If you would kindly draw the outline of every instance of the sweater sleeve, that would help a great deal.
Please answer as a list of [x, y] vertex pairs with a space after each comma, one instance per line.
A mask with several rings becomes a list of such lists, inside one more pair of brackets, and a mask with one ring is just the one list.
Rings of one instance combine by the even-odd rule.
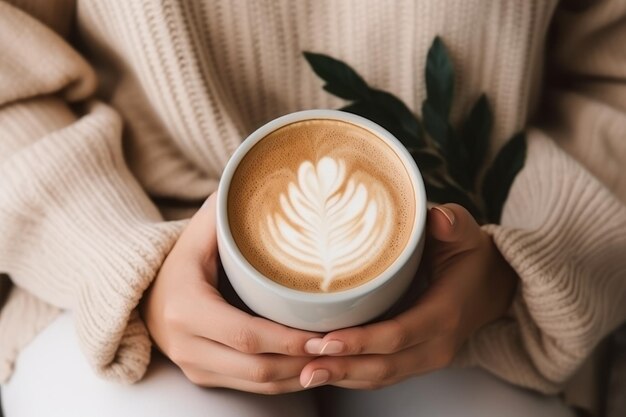
[[586, 7], [562, 5], [554, 20], [555, 42], [548, 50], [549, 68], [558, 83], [550, 82], [545, 93], [545, 120], [528, 132], [528, 150], [526, 164], [514, 182], [504, 208], [501, 224], [484, 226], [503, 255], [518, 273], [520, 283], [508, 317], [484, 327], [472, 336], [457, 359], [462, 363], [476, 364], [513, 383], [548, 393], [558, 392], [603, 338], [626, 319], [626, 178], [623, 173], [626, 162], [626, 55], [622, 46], [626, 35], [626, 2], [603, 0], [590, 2]]
[[[28, 15], [0, 1], [0, 272], [9, 275], [13, 288], [0, 312], [0, 330], [3, 334], [24, 335], [37, 329], [6, 329], [7, 324], [17, 322], [1, 319], [23, 312], [36, 315], [41, 328], [58, 309], [72, 310], [82, 350], [95, 371], [106, 377], [127, 382], [137, 381], [143, 374], [150, 359], [150, 338], [136, 311], [137, 305], [181, 231], [182, 222], [164, 222], [156, 208], [125, 165], [121, 142], [122, 126], [120, 117], [108, 106], [88, 99], [95, 89], [96, 80], [93, 70], [60, 36]], [[3, 338], [1, 345], [2, 366], [0, 378], [6, 379], [10, 372], [9, 363], [14, 352]]]

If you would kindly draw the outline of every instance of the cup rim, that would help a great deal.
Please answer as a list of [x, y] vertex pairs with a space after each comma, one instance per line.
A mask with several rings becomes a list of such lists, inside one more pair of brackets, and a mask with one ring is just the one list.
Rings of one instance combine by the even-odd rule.
[[[387, 284], [408, 261], [416, 249], [425, 230], [427, 207], [426, 193], [422, 175], [414, 160], [403, 144], [393, 135], [381, 126], [363, 117], [339, 110], [325, 109], [312, 109], [290, 113], [269, 121], [247, 136], [230, 158], [222, 174], [217, 193], [217, 231], [221, 236], [221, 242], [231, 254], [238, 267], [247, 271], [249, 277], [268, 290], [282, 297], [301, 302], [334, 303], [363, 296]], [[280, 285], [262, 274], [246, 259], [239, 249], [230, 231], [228, 215], [228, 192], [232, 178], [239, 164], [249, 150], [270, 133], [282, 127], [295, 122], [318, 119], [336, 120], [354, 124], [368, 130], [386, 142], [400, 158], [410, 178], [417, 202], [411, 236], [404, 249], [392, 263], [376, 277], [361, 285], [348, 289], [332, 292], [306, 292]]]

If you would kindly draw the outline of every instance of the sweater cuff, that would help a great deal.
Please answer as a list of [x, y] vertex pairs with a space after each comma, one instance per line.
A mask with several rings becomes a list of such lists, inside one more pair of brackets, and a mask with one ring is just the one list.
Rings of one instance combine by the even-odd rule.
[[134, 382], [142, 377], [149, 361], [151, 343], [146, 329], [135, 310], [139, 300], [156, 275], [162, 263], [184, 227], [184, 222], [165, 222], [156, 208], [128, 170], [121, 154], [121, 121], [115, 112], [100, 103], [90, 106], [87, 114], [71, 125], [47, 135], [38, 141], [17, 151], [1, 165], [0, 206], [0, 270], [7, 271], [15, 285], [54, 307], [73, 310], [80, 345], [92, 367], [102, 376], [125, 382]]
[[557, 392], [568, 378], [572, 376], [602, 338], [626, 318], [624, 271], [626, 266], [626, 208], [614, 195], [580, 165], [540, 132], [531, 130], [528, 137], [528, 155], [526, 165], [515, 180], [504, 208], [501, 225], [484, 225], [483, 230], [490, 234], [501, 253], [519, 275], [520, 283], [508, 316], [484, 327], [470, 338], [458, 356], [456, 363], [463, 365], [479, 365], [511, 383], [549, 393]]

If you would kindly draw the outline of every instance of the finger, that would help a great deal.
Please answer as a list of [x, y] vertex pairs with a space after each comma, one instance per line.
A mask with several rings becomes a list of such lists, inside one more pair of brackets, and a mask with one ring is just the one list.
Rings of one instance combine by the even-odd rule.
[[182, 368], [192, 367], [235, 378], [259, 383], [283, 380], [299, 376], [302, 369], [310, 361], [310, 357], [300, 357], [272, 354], [260, 354], [252, 355], [242, 353], [226, 346], [200, 337], [195, 337], [183, 350], [171, 352], [170, 357], [174, 362]]
[[475, 239], [478, 234], [479, 226], [471, 214], [463, 207], [457, 204], [449, 203], [431, 208], [428, 213], [428, 227], [429, 237], [442, 242], [455, 243], [465, 243], [469, 240]]
[[345, 357], [321, 357], [312, 361], [304, 367], [300, 375], [300, 381], [305, 387], [309, 381], [316, 379], [316, 375], [327, 373], [328, 377], [326, 384], [332, 384], [343, 380], [364, 381], [379, 383], [397, 380], [448, 366], [454, 356], [454, 346], [443, 339], [424, 343], [391, 355], [361, 355]]
[[183, 371], [186, 377], [193, 383], [200, 386], [214, 388], [225, 388], [252, 393], [268, 395], [275, 395], [300, 391], [304, 389], [301, 385], [298, 376], [284, 380], [260, 383], [240, 379], [215, 373], [202, 370], [189, 369]]
[[398, 383], [409, 377], [404, 377], [396, 379], [383, 381], [366, 381], [344, 380], [338, 381], [328, 384], [333, 386], [347, 389], [364, 390], [375, 390], [390, 386]]
[[190, 220], [183, 232], [177, 241], [173, 250], [184, 254], [192, 264], [200, 264], [209, 276], [215, 276], [217, 249], [216, 220], [216, 194], [212, 193], [208, 198], [203, 205], [194, 215]]
[[432, 339], [443, 333], [449, 327], [447, 322], [453, 319], [453, 312], [443, 303], [426, 293], [413, 307], [393, 318], [373, 324], [343, 329], [329, 333], [322, 339], [309, 341], [307, 345], [307, 351], [313, 354], [332, 355], [386, 354], [398, 352]]
[[275, 353], [293, 356], [306, 356], [310, 355], [305, 351], [305, 343], [312, 338], [319, 338], [320, 334], [290, 328], [263, 318], [250, 315], [228, 304], [217, 292], [214, 288], [207, 286], [200, 289], [205, 293], [207, 302], [195, 306], [194, 311], [200, 311], [193, 316], [197, 319], [189, 322], [190, 330], [196, 334], [210, 340], [216, 341], [243, 353], [251, 354], [264, 353]]
[[262, 383], [258, 383], [230, 378], [221, 377], [221, 386], [232, 389], [266, 395], [275, 395], [301, 391], [304, 388], [300, 385], [298, 377], [291, 378], [286, 380]]

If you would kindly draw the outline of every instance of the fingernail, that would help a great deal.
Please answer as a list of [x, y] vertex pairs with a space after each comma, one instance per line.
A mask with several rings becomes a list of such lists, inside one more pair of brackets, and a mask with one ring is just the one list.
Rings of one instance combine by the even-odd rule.
[[310, 354], [318, 355], [321, 351], [324, 344], [322, 338], [313, 338], [308, 340], [305, 344], [305, 351]]
[[318, 386], [327, 383], [330, 377], [330, 374], [328, 370], [324, 369], [316, 369], [312, 374], [308, 382], [304, 386], [304, 388], [310, 388]]
[[442, 213], [447, 219], [452, 227], [455, 225], [455, 216], [453, 212], [449, 209], [443, 206], [436, 206], [432, 208], [435, 209]]
[[208, 207], [211, 202], [217, 198], [217, 192], [214, 192], [210, 194], [206, 200], [205, 200], [200, 209], [204, 209]]
[[343, 342], [334, 340], [333, 341], [329, 341], [324, 344], [321, 349], [320, 353], [321, 355], [325, 355], [338, 354], [343, 352], [345, 348], [345, 344]]
[[337, 354], [343, 352], [345, 348], [345, 344], [341, 341], [333, 340], [325, 342], [320, 338], [313, 338], [308, 340], [305, 344], [305, 351], [310, 354], [319, 355], [326, 355]]

